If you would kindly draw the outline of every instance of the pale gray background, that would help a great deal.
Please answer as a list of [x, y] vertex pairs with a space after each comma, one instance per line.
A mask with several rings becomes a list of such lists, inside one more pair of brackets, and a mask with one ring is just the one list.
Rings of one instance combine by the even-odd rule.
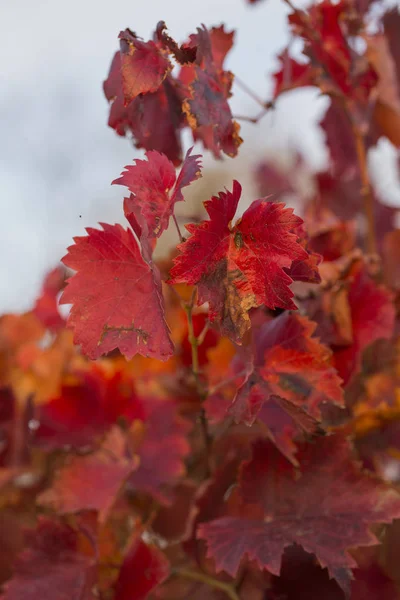
[[[0, 0], [0, 121], [1, 125], [0, 168], [1, 213], [0, 226], [0, 312], [27, 309], [37, 293], [43, 274], [62, 257], [73, 236], [82, 234], [85, 226], [96, 226], [97, 221], [122, 222], [123, 189], [109, 184], [131, 160], [142, 154], [106, 126], [108, 109], [102, 90], [102, 82], [108, 71], [111, 58], [118, 45], [117, 37], [120, 30], [129, 27], [148, 40], [158, 20], [165, 20], [171, 34], [181, 42], [201, 23], [211, 26], [224, 22], [229, 29], [237, 29], [236, 43], [226, 65], [263, 97], [268, 98], [272, 88], [268, 75], [276, 66], [276, 54], [287, 44], [286, 9], [280, 0], [267, 0], [256, 6], [248, 6], [244, 0], [75, 0]], [[297, 148], [305, 152], [312, 168], [322, 167], [326, 158], [322, 135], [315, 125], [328, 103], [311, 90], [292, 93], [278, 102], [278, 108], [257, 126], [242, 124], [242, 134], [245, 140], [237, 159], [224, 161], [222, 185], [230, 186], [232, 177], [236, 177], [244, 184], [244, 202], [251, 201], [253, 193], [251, 174], [255, 162], [266, 154], [284, 158], [289, 148]], [[393, 172], [388, 166], [394, 164], [395, 154], [387, 144], [383, 144], [373, 161], [374, 172], [378, 174], [381, 186], [391, 203], [398, 201]], [[257, 105], [238, 90], [232, 101], [233, 113], [254, 115], [258, 110]], [[215, 164], [207, 154], [205, 160], [205, 178]]]

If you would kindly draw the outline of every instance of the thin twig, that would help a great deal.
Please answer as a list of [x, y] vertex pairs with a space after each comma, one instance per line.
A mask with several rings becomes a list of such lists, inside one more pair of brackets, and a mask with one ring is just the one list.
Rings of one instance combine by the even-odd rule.
[[[187, 316], [188, 330], [188, 339], [191, 346], [192, 362], [192, 370], [198, 393], [203, 400], [207, 396], [200, 381], [199, 373], [200, 375], [198, 347], [204, 340], [203, 331], [198, 338], [194, 333], [193, 316], [193, 310], [195, 303], [197, 290], [195, 287], [190, 303], [183, 305]], [[211, 473], [211, 467], [210, 463], [211, 447], [212, 440], [208, 428], [208, 423], [204, 409], [202, 407], [199, 418], [203, 434], [204, 440], [207, 471], [207, 478]]]
[[225, 386], [237, 381], [237, 379], [246, 375], [247, 371], [247, 369], [243, 369], [243, 370], [236, 374], [236, 372], [233, 376], [223, 380], [211, 388], [209, 390], [209, 394], [213, 394], [214, 393]]
[[258, 114], [253, 117], [251, 117], [244, 115], [233, 115], [233, 119], [240, 120], [254, 124], [256, 124], [268, 113], [270, 109], [275, 108], [275, 105], [273, 101], [269, 101], [269, 102], [265, 104], [263, 108]]
[[220, 580], [201, 572], [185, 568], [178, 568], [173, 571], [174, 575], [186, 578], [194, 581], [198, 581], [203, 583], [211, 587], [222, 591], [232, 600], [240, 600], [240, 598], [236, 591], [235, 587], [231, 584]]
[[174, 213], [173, 216], [173, 220], [175, 224], [179, 238], [181, 243], [185, 241], [185, 238], [182, 236], [180, 228], [176, 217]]
[[236, 75], [234, 80], [237, 85], [246, 93], [257, 103], [263, 108], [265, 108], [267, 103], [257, 94], [242, 80]]
[[198, 345], [198, 341], [194, 333], [193, 318], [193, 310], [195, 302], [197, 291], [195, 287], [192, 296], [190, 303], [185, 305], [185, 311], [187, 316], [188, 328], [188, 339], [191, 346], [192, 362], [192, 370], [198, 389], [200, 388], [199, 375], [199, 366]]
[[375, 227], [374, 204], [374, 199], [368, 171], [367, 156], [364, 137], [363, 133], [357, 125], [353, 123], [353, 130], [358, 161], [361, 179], [361, 193], [364, 203], [364, 211], [367, 222], [367, 249], [369, 253], [374, 254], [377, 252], [377, 247]]
[[283, 0], [283, 1], [293, 12], [298, 13], [304, 14], [304, 11], [301, 10], [294, 6], [294, 4], [290, 1], [292, 0]]
[[203, 328], [203, 329], [197, 337], [197, 342], [198, 346], [201, 346], [204, 341], [206, 335], [210, 327], [210, 322], [211, 321], [207, 320]]

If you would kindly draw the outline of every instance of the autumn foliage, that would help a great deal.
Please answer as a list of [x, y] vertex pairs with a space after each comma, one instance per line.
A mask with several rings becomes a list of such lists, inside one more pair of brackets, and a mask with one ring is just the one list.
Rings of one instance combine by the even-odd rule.
[[[234, 90], [234, 74], [224, 69], [224, 59], [234, 43], [234, 34], [223, 26], [208, 28], [202, 25], [182, 43], [175, 42], [162, 21], [147, 42], [128, 29], [122, 32], [103, 91], [109, 104], [109, 125], [121, 136], [128, 136], [146, 154], [125, 167], [113, 183], [121, 187], [121, 224], [100, 224], [74, 240], [59, 266], [46, 276], [39, 298], [28, 313], [0, 317], [0, 581], [2, 600], [144, 600], [223, 600], [400, 600], [399, 554], [400, 550], [400, 230], [396, 228], [397, 209], [386, 206], [371, 182], [367, 154], [383, 136], [400, 148], [400, 12], [396, 9], [375, 11], [380, 0], [323, 0], [302, 11], [288, 1], [290, 34], [302, 44], [300, 60], [283, 48], [274, 80], [273, 98], [266, 99], [254, 123], [296, 87], [314, 86], [331, 101], [321, 122], [330, 161], [324, 172], [308, 173], [314, 188], [307, 196], [298, 186], [292, 172], [307, 168], [299, 155], [290, 174], [256, 158], [254, 174], [261, 196], [241, 209], [241, 185], [235, 179], [203, 201], [205, 210], [183, 226], [174, 208], [202, 175], [201, 148], [219, 158], [237, 156], [242, 141], [228, 102]], [[159, 239], [169, 227], [174, 231], [177, 246], [161, 260], [153, 258]], [[183, 149], [183, 130], [189, 131], [196, 148]], [[284, 203], [294, 199], [295, 210]]]

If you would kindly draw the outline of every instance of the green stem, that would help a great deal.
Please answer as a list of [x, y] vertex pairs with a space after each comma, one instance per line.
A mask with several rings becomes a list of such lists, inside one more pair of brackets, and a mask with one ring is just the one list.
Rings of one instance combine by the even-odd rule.
[[[197, 290], [195, 289], [193, 292], [191, 300], [189, 304], [185, 304], [184, 306], [187, 317], [188, 327], [188, 339], [191, 346], [192, 362], [192, 371], [196, 384], [198, 394], [204, 401], [206, 395], [199, 377], [200, 370], [199, 365], [199, 359], [198, 348], [204, 340], [206, 331], [204, 329], [197, 338], [194, 332], [193, 317], [193, 310], [195, 303]], [[212, 440], [208, 428], [208, 424], [204, 409], [202, 407], [199, 418], [204, 439], [206, 459], [207, 471], [206, 476], [209, 477], [211, 473], [210, 458], [211, 446]]]
[[201, 582], [209, 586], [222, 591], [232, 600], [240, 600], [240, 598], [232, 584], [222, 581], [199, 571], [183, 568], [178, 568], [173, 571], [174, 575], [178, 576], [195, 581]]

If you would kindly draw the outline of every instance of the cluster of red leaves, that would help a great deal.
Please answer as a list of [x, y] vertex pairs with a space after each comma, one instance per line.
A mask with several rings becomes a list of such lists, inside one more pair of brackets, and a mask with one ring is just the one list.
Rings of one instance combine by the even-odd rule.
[[[288, 19], [294, 34], [302, 38], [306, 60], [300, 64], [283, 52], [281, 71], [275, 75], [275, 96], [302, 85], [315, 85], [332, 99], [322, 124], [331, 161], [326, 172], [309, 174], [315, 187], [311, 198], [302, 197], [292, 173], [306, 169], [302, 156], [296, 156], [290, 175], [265, 162], [255, 172], [261, 195], [237, 216], [242, 186], [237, 182], [204, 203], [207, 216], [188, 225], [183, 238], [175, 213], [175, 204], [184, 200], [184, 190], [201, 176], [200, 156], [188, 151], [182, 161], [181, 132], [186, 125], [213, 155], [235, 155], [240, 141], [228, 104], [233, 75], [222, 68], [234, 37], [222, 28], [201, 29], [180, 47], [159, 23], [152, 41], [144, 42], [128, 29], [120, 34], [120, 45], [104, 88], [111, 105], [110, 124], [121, 136], [129, 131], [147, 156], [127, 166], [115, 183], [129, 189], [122, 206], [127, 226], [105, 224], [74, 240], [62, 262], [75, 273], [66, 274], [61, 266], [50, 273], [32, 310], [22, 315], [4, 314], [0, 319], [0, 579], [2, 600], [54, 598], [69, 600], [212, 599], [253, 600], [363, 600], [400, 598], [400, 579], [397, 566], [400, 514], [400, 270], [400, 231], [395, 228], [396, 210], [385, 206], [369, 181], [365, 152], [383, 134], [397, 144], [399, 45], [396, 33], [400, 20], [398, 10], [385, 13], [378, 34], [367, 34], [369, 2], [323, 0], [306, 11], [293, 10]], [[171, 255], [159, 262], [153, 257], [157, 242], [172, 222], [180, 241]], [[281, 202], [287, 194], [295, 197], [303, 219]], [[66, 323], [59, 311], [59, 304], [72, 304]], [[180, 66], [174, 75], [172, 59]]]
[[[203, 26], [190, 36], [188, 41], [180, 46], [166, 33], [165, 23], [159, 21], [152, 41], [144, 42], [128, 29], [119, 34], [120, 50], [114, 56], [108, 77], [104, 84], [104, 90], [107, 100], [111, 102], [109, 124], [118, 134], [123, 136], [130, 132], [134, 139], [136, 147], [161, 152], [175, 165], [182, 163], [182, 130], [186, 127], [191, 128], [194, 141], [201, 140], [205, 148], [211, 150], [216, 158], [220, 158], [222, 152], [230, 156], [235, 156], [242, 141], [239, 135], [239, 124], [233, 120], [228, 100], [231, 95], [233, 74], [223, 69], [224, 60], [233, 43], [233, 32], [226, 32], [223, 26], [215, 27], [210, 30]], [[174, 75], [172, 59], [179, 68], [179, 72]]]

